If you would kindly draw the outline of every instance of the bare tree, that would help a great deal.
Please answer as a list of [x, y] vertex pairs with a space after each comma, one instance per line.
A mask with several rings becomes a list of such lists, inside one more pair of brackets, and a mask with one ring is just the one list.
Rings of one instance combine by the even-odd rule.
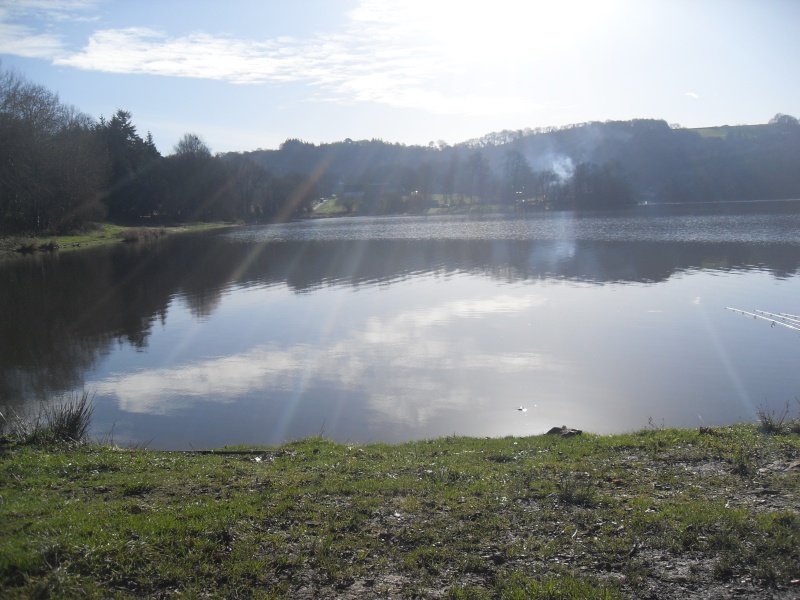
[[174, 147], [174, 155], [182, 157], [191, 157], [201, 159], [208, 159], [212, 157], [211, 150], [202, 138], [198, 134], [192, 133], [186, 133]]
[[71, 107], [60, 103], [57, 95], [38, 85], [30, 83], [13, 71], [0, 71], [0, 223], [8, 230], [53, 231], [78, 225], [87, 219], [100, 217], [102, 213], [98, 190], [103, 184], [102, 154], [94, 139], [92, 119]]

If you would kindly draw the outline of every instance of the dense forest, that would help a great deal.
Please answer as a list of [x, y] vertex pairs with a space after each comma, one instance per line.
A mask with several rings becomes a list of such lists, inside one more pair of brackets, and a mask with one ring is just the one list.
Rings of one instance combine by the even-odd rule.
[[334, 198], [341, 211], [354, 214], [381, 214], [423, 212], [433, 208], [514, 210], [561, 209], [576, 210], [617, 208], [640, 202], [684, 202], [800, 198], [800, 122], [793, 116], [778, 114], [766, 124], [686, 129], [658, 120], [595, 122], [556, 128], [504, 131], [454, 145], [430, 142], [427, 146], [407, 146], [380, 140], [344, 141], [319, 145], [288, 139], [279, 149], [215, 155], [197, 133], [186, 133], [166, 157], [158, 151], [149, 133], [141, 137], [130, 112], [119, 109], [109, 118], [94, 118], [60, 102], [57, 94], [13, 71], [0, 71], [0, 231], [53, 233], [76, 229], [88, 222], [108, 219], [122, 223], [171, 223], [218, 220], [277, 221], [310, 214], [322, 198]]

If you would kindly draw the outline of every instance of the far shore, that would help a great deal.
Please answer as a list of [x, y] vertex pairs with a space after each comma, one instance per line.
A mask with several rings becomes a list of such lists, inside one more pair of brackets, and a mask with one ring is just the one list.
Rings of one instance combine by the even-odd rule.
[[72, 251], [125, 242], [134, 242], [152, 239], [175, 233], [198, 231], [236, 226], [235, 223], [216, 222], [208, 223], [195, 222], [170, 225], [138, 226], [130, 226], [108, 223], [94, 223], [80, 231], [63, 234], [33, 233], [0, 235], [0, 254], [13, 254], [56, 251]]

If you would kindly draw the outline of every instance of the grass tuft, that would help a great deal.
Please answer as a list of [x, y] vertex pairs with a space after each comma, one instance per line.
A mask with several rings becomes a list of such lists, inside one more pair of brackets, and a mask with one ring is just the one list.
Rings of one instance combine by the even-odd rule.
[[597, 498], [596, 484], [589, 478], [588, 474], [566, 474], [561, 476], [558, 486], [557, 496], [560, 501], [566, 504], [578, 506], [592, 506], [596, 504]]
[[[790, 416], [791, 411], [789, 402], [787, 401], [782, 411], [778, 412], [769, 409], [765, 407], [759, 408], [757, 411], [761, 431], [766, 434], [777, 435], [788, 433], [800, 433], [800, 413], [795, 417]], [[795, 397], [796, 402], [800, 408], [800, 399]]]
[[34, 445], [42, 445], [64, 443], [82, 443], [88, 441], [88, 434], [94, 407], [87, 391], [84, 390], [80, 395], [76, 393], [58, 403], [40, 406], [38, 412], [32, 416], [19, 415], [10, 410], [0, 413], [0, 436], [7, 437], [17, 442]]

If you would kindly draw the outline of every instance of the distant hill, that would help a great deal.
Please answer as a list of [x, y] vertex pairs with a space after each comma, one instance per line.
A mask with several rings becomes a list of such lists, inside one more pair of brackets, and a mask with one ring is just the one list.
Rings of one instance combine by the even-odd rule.
[[480, 187], [484, 197], [523, 193], [517, 188], [527, 184], [525, 195], [533, 195], [529, 188], [546, 179], [567, 180], [580, 164], [611, 165], [625, 177], [637, 201], [672, 202], [800, 198], [800, 124], [796, 118], [778, 114], [768, 124], [709, 127], [690, 129], [671, 126], [662, 120], [643, 119], [627, 121], [592, 122], [557, 128], [497, 132], [456, 145], [407, 146], [376, 140], [346, 141], [316, 145], [294, 139], [286, 141], [278, 150], [263, 150], [240, 154], [277, 175], [296, 173], [315, 176], [320, 194], [330, 195], [348, 185], [395, 190], [406, 194], [419, 189], [426, 194], [470, 194]]

